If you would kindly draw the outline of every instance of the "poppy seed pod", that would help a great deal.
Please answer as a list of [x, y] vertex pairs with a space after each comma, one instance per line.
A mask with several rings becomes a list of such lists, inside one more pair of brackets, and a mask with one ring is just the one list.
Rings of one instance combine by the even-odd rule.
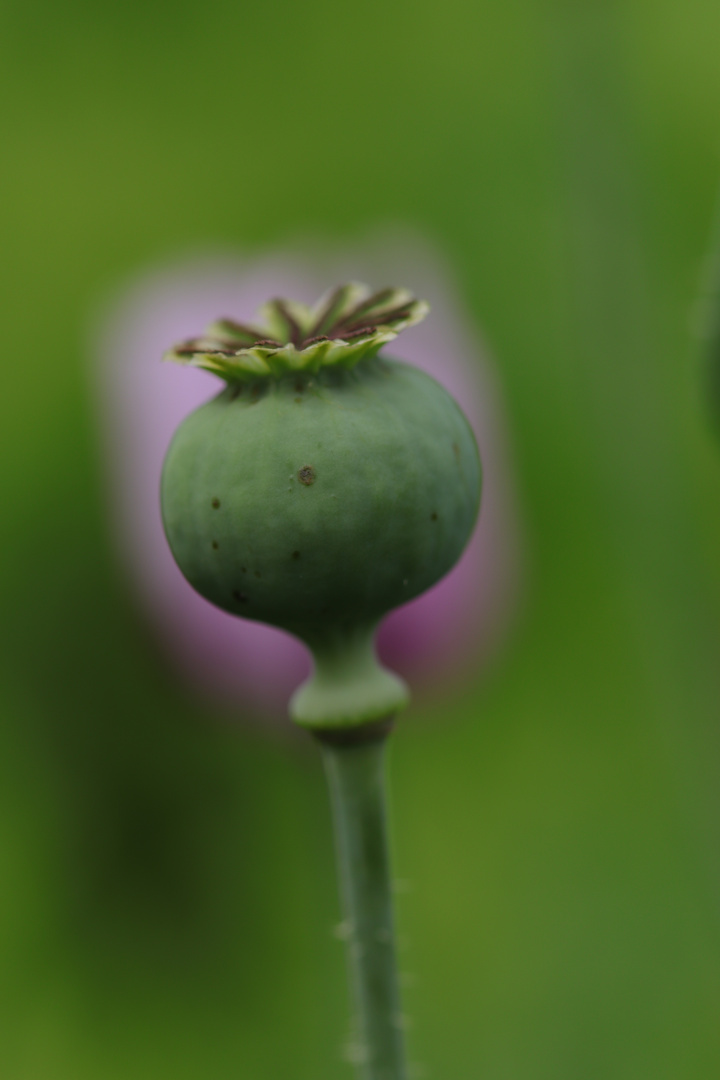
[[352, 727], [391, 715], [407, 702], [405, 685], [377, 662], [374, 646], [375, 631], [384, 614], [429, 588], [455, 564], [470, 537], [479, 506], [481, 469], [473, 433], [456, 403], [440, 385], [417, 368], [377, 355], [381, 347], [426, 314], [427, 307], [404, 290], [386, 289], [373, 294], [365, 287], [352, 283], [327, 294], [311, 309], [290, 301], [273, 301], [263, 309], [264, 328], [220, 319], [204, 335], [173, 348], [167, 358], [216, 372], [228, 384], [215, 398], [192, 413], [178, 428], [166, 456], [161, 488], [163, 522], [172, 553], [186, 579], [203, 597], [229, 612], [288, 630], [309, 645], [315, 661], [314, 673], [291, 701], [291, 714], [300, 724], [317, 729]]

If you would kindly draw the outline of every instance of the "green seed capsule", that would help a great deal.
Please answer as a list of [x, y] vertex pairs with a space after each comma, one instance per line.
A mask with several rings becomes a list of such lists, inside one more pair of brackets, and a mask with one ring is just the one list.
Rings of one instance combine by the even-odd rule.
[[[379, 665], [374, 654], [374, 633], [384, 614], [432, 586], [456, 563], [470, 536], [479, 506], [480, 466], [472, 430], [452, 397], [429, 376], [410, 366], [375, 354], [403, 326], [422, 317], [425, 309], [402, 292], [386, 290], [374, 306], [369, 291], [352, 285], [324, 299], [313, 311], [275, 301], [286, 319], [284, 333], [298, 342], [282, 342], [279, 317], [269, 332], [240, 327], [235, 333], [255, 334], [255, 344], [229, 340], [229, 319], [215, 325], [226, 337], [207, 337], [178, 348], [171, 357], [210, 367], [228, 380], [226, 389], [183, 421], [169, 448], [162, 476], [162, 512], [168, 541], [181, 571], [200, 595], [229, 612], [287, 629], [307, 643], [315, 658], [315, 674], [294, 697], [290, 711], [298, 722], [315, 728], [357, 726], [397, 711], [407, 700], [405, 684]], [[352, 321], [369, 323], [359, 335]], [[268, 372], [257, 371], [258, 359], [270, 367]], [[325, 324], [330, 333], [309, 333]]]

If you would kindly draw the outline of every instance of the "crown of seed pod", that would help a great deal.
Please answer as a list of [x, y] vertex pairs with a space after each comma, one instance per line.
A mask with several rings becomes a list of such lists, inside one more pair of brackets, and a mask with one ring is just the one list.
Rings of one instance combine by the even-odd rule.
[[168, 450], [162, 477], [162, 514], [170, 548], [184, 576], [202, 596], [227, 611], [289, 630], [310, 646], [316, 664], [312, 676], [291, 701], [291, 714], [300, 724], [317, 729], [353, 727], [391, 715], [407, 702], [407, 690], [402, 681], [379, 665], [373, 644], [378, 623], [387, 612], [429, 588], [455, 564], [470, 537], [479, 506], [481, 472], [471, 427], [450, 395], [432, 378], [411, 366], [378, 355], [380, 348], [426, 315], [428, 306], [403, 289], [372, 290], [353, 282], [328, 293], [312, 308], [287, 300], [274, 300], [261, 310], [262, 327], [220, 318], [199, 338], [184, 342], [166, 353], [168, 359], [210, 370], [226, 381], [225, 389], [181, 423]]

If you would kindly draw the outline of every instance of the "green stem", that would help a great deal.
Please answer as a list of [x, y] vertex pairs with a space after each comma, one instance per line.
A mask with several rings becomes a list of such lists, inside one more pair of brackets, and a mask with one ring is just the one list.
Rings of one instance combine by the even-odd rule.
[[397, 712], [408, 703], [408, 688], [401, 679], [381, 665], [377, 657], [375, 642], [376, 624], [351, 626], [341, 624], [303, 635], [313, 654], [314, 668], [312, 675], [296, 692], [290, 702], [290, 715], [300, 725], [318, 732], [324, 729], [348, 729], [372, 723]]
[[332, 804], [340, 884], [351, 984], [356, 1014], [356, 1060], [359, 1080], [405, 1080], [404, 1044], [397, 972], [386, 815], [385, 770], [385, 737], [390, 725], [373, 725], [373, 732], [365, 732], [365, 738], [345, 739], [325, 734], [320, 737]]

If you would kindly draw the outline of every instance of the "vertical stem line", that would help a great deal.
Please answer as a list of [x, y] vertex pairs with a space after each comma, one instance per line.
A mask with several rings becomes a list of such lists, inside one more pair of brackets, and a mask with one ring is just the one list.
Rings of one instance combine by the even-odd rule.
[[385, 745], [388, 725], [373, 725], [374, 731], [361, 741], [320, 736], [329, 786], [333, 816], [341, 897], [351, 985], [356, 1015], [356, 1051], [353, 1056], [357, 1066], [359, 1080], [405, 1080], [406, 1074], [396, 955], [387, 828], [385, 765]]

